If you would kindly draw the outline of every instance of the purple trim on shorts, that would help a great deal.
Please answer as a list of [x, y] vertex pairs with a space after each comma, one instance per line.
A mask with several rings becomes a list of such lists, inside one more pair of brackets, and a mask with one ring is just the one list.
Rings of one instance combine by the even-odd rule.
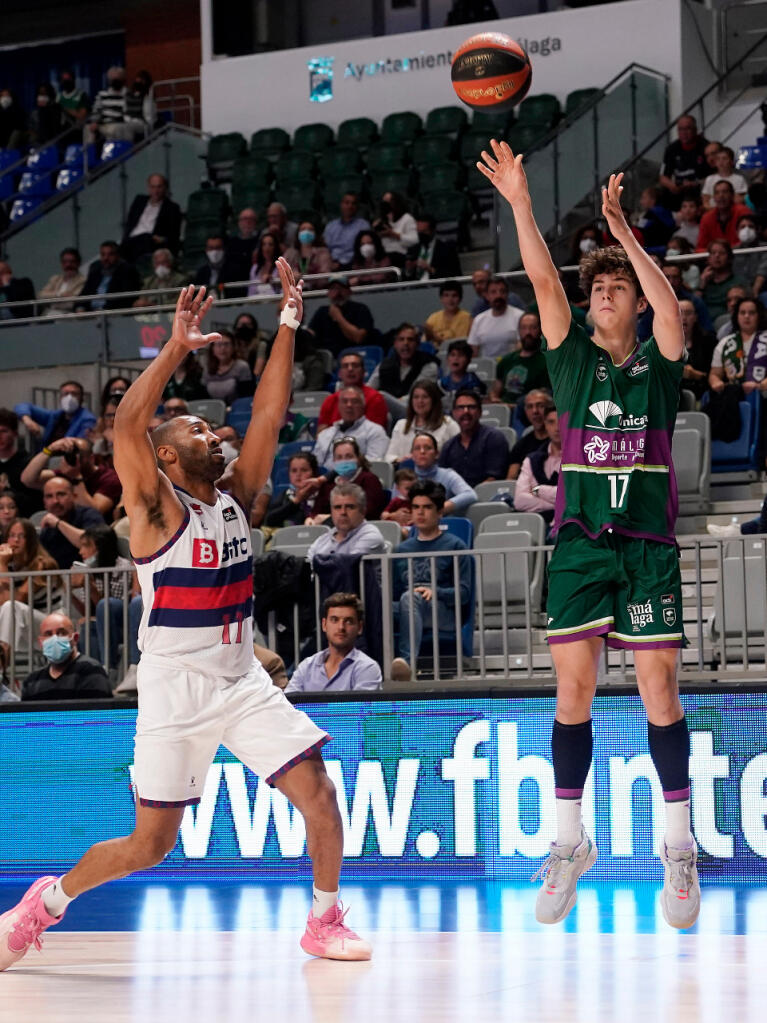
[[546, 641], [550, 644], [560, 644], [569, 643], [591, 637], [596, 636], [605, 636], [614, 626], [614, 622], [595, 626], [589, 629], [574, 632], [568, 635], [547, 636]]
[[190, 519], [190, 511], [185, 505], [185, 516], [180, 526], [170, 539], [157, 551], [152, 555], [145, 557], [136, 557], [131, 555], [135, 564], [147, 564], [158, 558], [168, 551], [179, 539], [188, 526]]
[[573, 800], [582, 798], [583, 788], [571, 789], [555, 788], [555, 798], [560, 799]]
[[142, 806], [157, 808], [179, 808], [194, 805], [198, 805], [201, 800], [201, 796], [179, 801], [173, 801], [153, 800], [139, 797], [139, 801]]
[[681, 649], [684, 645], [684, 639], [675, 640], [666, 639], [650, 642], [641, 642], [627, 641], [611, 637], [607, 639], [607, 646], [612, 649], [641, 650], [674, 649]]
[[690, 799], [690, 786], [682, 789], [666, 791], [663, 792], [664, 801], [671, 802], [684, 801]]
[[324, 737], [310, 747], [295, 756], [267, 778], [265, 780], [269, 786], [274, 787], [275, 781], [301, 762], [309, 758], [315, 753], [319, 752], [324, 745], [332, 739], [327, 733]]

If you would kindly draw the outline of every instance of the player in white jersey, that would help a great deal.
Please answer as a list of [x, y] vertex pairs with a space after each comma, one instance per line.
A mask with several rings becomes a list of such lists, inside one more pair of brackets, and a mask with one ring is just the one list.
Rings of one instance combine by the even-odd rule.
[[115, 419], [115, 466], [123, 486], [123, 500], [131, 522], [131, 549], [141, 581], [144, 609], [140, 631], [139, 700], [135, 747], [136, 825], [131, 835], [92, 846], [72, 870], [61, 877], [43, 877], [33, 884], [17, 906], [0, 916], [0, 971], [18, 961], [34, 943], [39, 949], [41, 932], [59, 921], [73, 898], [99, 885], [157, 864], [173, 849], [186, 806], [199, 802], [206, 774], [220, 743], [284, 794], [304, 816], [314, 878], [314, 901], [300, 945], [309, 954], [335, 959], [370, 959], [370, 946], [347, 927], [337, 893], [344, 837], [334, 787], [327, 775], [319, 750], [329, 737], [284, 697], [254, 657], [252, 630], [252, 561], [247, 510], [270, 474], [281, 424], [291, 393], [294, 335], [302, 316], [302, 294], [286, 261], [277, 260], [284, 295], [280, 327], [254, 400], [252, 417], [239, 457], [225, 469], [219, 440], [204, 421], [192, 416], [173, 418], [149, 435], [147, 428], [169, 379], [188, 353], [220, 337], [202, 334], [199, 326], [213, 301], [191, 287], [181, 290], [170, 341], [123, 397]]

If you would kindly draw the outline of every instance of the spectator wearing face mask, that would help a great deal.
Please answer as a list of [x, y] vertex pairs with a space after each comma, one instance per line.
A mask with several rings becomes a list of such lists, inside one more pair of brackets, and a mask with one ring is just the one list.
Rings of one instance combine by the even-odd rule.
[[[221, 289], [222, 285], [240, 279], [237, 272], [237, 264], [232, 262], [226, 257], [225, 240], [222, 235], [211, 235], [206, 239], [205, 262], [197, 268], [193, 282], [196, 286], [205, 286], [208, 290]], [[235, 292], [229, 291], [229, 297], [233, 296]]]
[[379, 207], [379, 216], [372, 225], [379, 235], [385, 250], [394, 264], [403, 268], [408, 251], [418, 243], [418, 232], [415, 218], [408, 212], [405, 200], [398, 192], [387, 191], [382, 197]]
[[100, 699], [111, 698], [112, 692], [107, 675], [102, 665], [93, 659], [80, 654], [78, 647], [79, 636], [70, 618], [56, 611], [41, 622], [38, 643], [47, 661], [46, 666], [29, 674], [22, 683], [22, 700]]
[[[283, 254], [292, 267], [297, 278], [310, 277], [316, 278], [320, 275], [329, 275], [332, 269], [332, 261], [330, 252], [324, 242], [322, 235], [311, 220], [303, 220], [298, 225], [296, 247], [287, 248]], [[310, 282], [312, 289], [327, 288], [327, 277], [321, 277]]]
[[431, 214], [425, 213], [416, 219], [418, 243], [410, 248], [406, 258], [405, 274], [408, 279], [419, 280], [460, 276], [461, 270], [457, 248], [454, 242], [446, 242], [436, 237], [436, 220]]
[[61, 108], [56, 101], [56, 92], [50, 83], [44, 82], [39, 85], [37, 92], [35, 108], [30, 113], [28, 122], [30, 143], [34, 146], [39, 147], [43, 146], [61, 134], [66, 127]]
[[60, 406], [58, 410], [47, 409], [28, 403], [20, 403], [14, 406], [14, 410], [31, 434], [42, 447], [61, 437], [85, 437], [87, 432], [95, 426], [96, 417], [91, 410], [83, 406], [84, 391], [82, 386], [78, 381], [70, 380], [64, 382], [60, 388]]
[[39, 293], [40, 298], [58, 299], [55, 303], [40, 307], [40, 313], [45, 316], [51, 316], [72, 312], [74, 308], [74, 303], [62, 301], [66, 298], [72, 298], [81, 295], [86, 279], [80, 270], [81, 260], [80, 252], [76, 248], [68, 247], [61, 251], [60, 256], [61, 273], [51, 276]]
[[7, 88], [0, 88], [0, 148], [23, 149], [27, 140], [27, 117], [25, 111], [11, 90]]
[[[365, 274], [351, 275], [349, 279], [351, 286], [380, 284], [394, 282], [395, 278], [393, 272], [385, 270], [393, 264], [384, 249], [379, 234], [369, 229], [364, 229], [359, 232], [354, 241], [354, 248], [351, 266], [353, 270], [365, 270]], [[380, 269], [380, 273], [372, 272]]]
[[79, 136], [79, 132], [87, 119], [91, 106], [88, 94], [82, 89], [77, 86], [74, 73], [71, 69], [65, 68], [60, 71], [59, 78], [59, 88], [55, 98], [61, 109], [64, 123], [79, 131], [72, 139], [76, 141]]
[[762, 244], [757, 217], [750, 213], [739, 216], [737, 224], [737, 243], [733, 247], [734, 262], [738, 275], [748, 281], [754, 282], [764, 261], [763, 253], [741, 254], [739, 250], [745, 250], [756, 247]]
[[312, 513], [311, 522], [317, 524], [324, 522], [330, 515], [331, 505], [331, 494], [337, 483], [354, 483], [364, 491], [366, 498], [365, 518], [369, 520], [378, 520], [387, 502], [380, 480], [371, 472], [369, 463], [361, 452], [360, 447], [355, 438], [337, 437], [333, 444], [330, 459], [330, 470], [317, 477], [318, 486]]
[[[178, 289], [187, 285], [189, 280], [188, 275], [182, 273], [175, 269], [175, 262], [172, 252], [166, 248], [158, 248], [152, 255], [153, 272], [144, 279], [142, 290], [154, 293], [138, 297], [134, 303], [134, 307], [139, 307], [174, 304], [178, 297]], [[164, 291], [158, 290], [166, 287], [170, 290]]]

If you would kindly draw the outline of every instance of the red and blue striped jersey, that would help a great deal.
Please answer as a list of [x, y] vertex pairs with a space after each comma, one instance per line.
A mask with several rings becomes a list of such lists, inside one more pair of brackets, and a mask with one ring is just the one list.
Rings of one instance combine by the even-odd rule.
[[216, 491], [216, 504], [208, 505], [177, 488], [176, 492], [184, 507], [184, 519], [173, 537], [151, 557], [134, 558], [142, 593], [143, 611], [139, 632], [139, 649], [148, 656], [172, 660], [176, 666], [201, 673], [227, 677], [241, 676], [249, 670], [254, 658], [252, 626], [253, 592], [250, 528], [245, 512], [232, 496]]

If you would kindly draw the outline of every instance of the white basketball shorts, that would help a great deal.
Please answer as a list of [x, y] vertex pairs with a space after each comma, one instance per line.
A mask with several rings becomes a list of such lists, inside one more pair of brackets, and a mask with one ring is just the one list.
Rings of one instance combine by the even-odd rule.
[[179, 807], [200, 802], [206, 775], [220, 745], [224, 745], [240, 761], [271, 785], [285, 772], [320, 749], [331, 738], [289, 702], [256, 659], [247, 674], [234, 681], [175, 668], [170, 661], [143, 656], [138, 666], [138, 713], [135, 738], [134, 783], [141, 804], [160, 807]]

